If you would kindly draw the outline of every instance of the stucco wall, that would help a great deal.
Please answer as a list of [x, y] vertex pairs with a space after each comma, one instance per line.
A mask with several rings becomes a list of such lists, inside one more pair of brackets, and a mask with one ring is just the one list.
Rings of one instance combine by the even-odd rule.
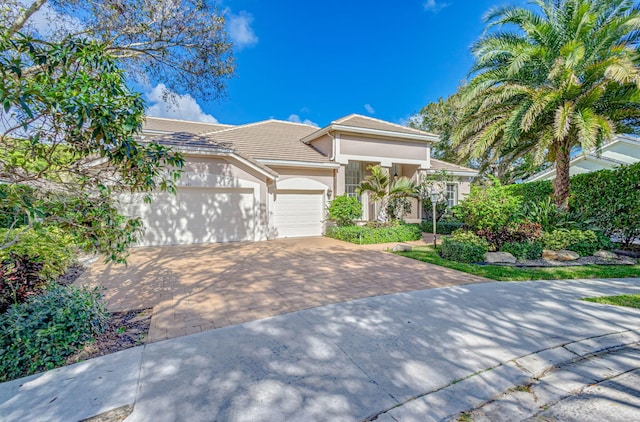
[[281, 167], [269, 166], [279, 174], [278, 182], [293, 178], [308, 178], [319, 182], [333, 190], [334, 188], [334, 169], [324, 169], [302, 168]]
[[333, 145], [333, 139], [329, 135], [325, 135], [321, 137], [312, 141], [311, 144], [312, 146], [326, 156], [330, 157], [332, 155]]
[[341, 134], [340, 139], [340, 155], [371, 157], [380, 157], [385, 159], [414, 160], [422, 160], [427, 161], [429, 152], [429, 143], [414, 143], [406, 141], [396, 141], [377, 139], [345, 134]]

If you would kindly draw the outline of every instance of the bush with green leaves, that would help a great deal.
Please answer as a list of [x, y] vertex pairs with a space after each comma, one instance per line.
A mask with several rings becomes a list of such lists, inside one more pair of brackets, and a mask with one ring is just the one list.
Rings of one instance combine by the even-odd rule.
[[463, 221], [466, 227], [474, 231], [485, 229], [497, 229], [508, 225], [512, 223], [520, 221], [518, 211], [522, 203], [522, 198], [509, 194], [496, 178], [490, 186], [472, 186], [469, 195], [456, 206], [453, 210], [455, 217]]
[[459, 242], [472, 244], [483, 248], [487, 250], [490, 245], [486, 240], [474, 233], [468, 230], [462, 229], [454, 231], [450, 237], [450, 239], [454, 240]]
[[393, 223], [380, 226], [381, 227], [359, 226], [328, 227], [325, 236], [357, 244], [372, 244], [381, 243], [400, 242], [418, 240], [422, 238], [422, 234], [420, 229], [417, 225], [400, 223]]
[[442, 258], [463, 263], [468, 263], [483, 262], [485, 253], [487, 252], [487, 247], [482, 242], [478, 243], [462, 241], [451, 238], [443, 238], [442, 243], [438, 249], [438, 253]]
[[603, 230], [604, 234], [608, 236], [618, 236], [625, 245], [629, 246], [635, 240], [640, 238], [640, 162], [632, 165], [622, 166], [614, 170], [603, 170], [595, 172], [576, 175], [571, 178], [571, 189], [570, 206], [572, 210], [586, 220], [590, 220], [591, 224]]
[[349, 226], [354, 225], [354, 222], [360, 218], [362, 214], [362, 206], [356, 197], [352, 197], [346, 194], [335, 197], [328, 206], [329, 219], [335, 221], [338, 226]]
[[[459, 229], [463, 227], [464, 223], [457, 221], [438, 221], [436, 224], [436, 230], [437, 234], [448, 235]], [[433, 233], [433, 222], [424, 220], [420, 224], [420, 229], [424, 232], [429, 233]]]
[[[64, 273], [76, 257], [77, 249], [75, 245], [75, 237], [55, 225], [45, 227], [35, 227], [31, 229], [23, 228], [15, 229], [10, 236], [15, 236], [17, 242], [4, 249], [0, 249], [0, 261], [7, 261], [12, 253], [18, 256], [28, 256], [34, 261], [42, 263], [42, 268], [39, 275], [44, 279], [49, 281]], [[0, 229], [0, 237], [6, 237], [9, 229]]]
[[542, 242], [536, 241], [525, 241], [523, 242], [509, 242], [504, 244], [500, 250], [502, 252], [507, 252], [511, 254], [519, 260], [538, 259], [542, 257], [543, 247]]
[[6, 381], [63, 365], [68, 357], [77, 350], [86, 342], [105, 329], [108, 315], [100, 290], [95, 289], [54, 286], [43, 294], [30, 298], [27, 302], [11, 306], [8, 311], [0, 315], [0, 348], [3, 352], [0, 356], [0, 382]]
[[590, 256], [597, 250], [606, 248], [607, 239], [599, 236], [592, 230], [579, 230], [559, 229], [543, 235], [542, 239], [545, 249], [556, 250], [570, 250], [576, 252], [581, 256]]

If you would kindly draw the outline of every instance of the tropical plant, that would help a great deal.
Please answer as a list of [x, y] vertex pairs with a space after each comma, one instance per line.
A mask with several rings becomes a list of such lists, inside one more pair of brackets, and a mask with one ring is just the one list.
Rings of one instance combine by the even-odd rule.
[[[496, 163], [529, 160], [532, 166], [544, 162], [555, 163], [554, 202], [560, 209], [567, 210], [570, 186], [569, 165], [571, 155], [577, 147], [586, 152], [608, 140], [616, 133], [637, 133], [640, 116], [640, 76], [637, 43], [640, 38], [640, 9], [630, 0], [531, 0], [532, 7], [501, 7], [491, 10], [485, 17], [488, 32], [472, 47], [476, 62], [472, 69], [472, 78], [463, 91], [463, 101], [466, 105], [464, 116], [453, 132], [453, 146], [459, 148], [462, 157], [474, 157]], [[497, 30], [505, 27], [517, 29], [513, 31]]]
[[372, 200], [378, 203], [378, 214], [376, 217], [377, 221], [386, 222], [389, 218], [388, 210], [389, 200], [396, 198], [408, 198], [416, 195], [416, 188], [414, 183], [406, 177], [400, 177], [394, 181], [387, 170], [378, 165], [366, 167], [370, 174], [366, 176], [364, 181], [361, 182], [356, 191], [358, 195], [367, 192]]
[[349, 226], [354, 224], [354, 221], [360, 218], [362, 214], [362, 206], [356, 197], [351, 197], [346, 194], [338, 196], [333, 199], [328, 207], [329, 219], [335, 221], [338, 226]]
[[519, 221], [517, 212], [521, 206], [522, 198], [510, 195], [504, 190], [498, 179], [492, 179], [492, 183], [487, 186], [472, 186], [470, 193], [464, 200], [453, 209], [454, 216], [463, 221], [468, 228], [475, 231], [485, 229], [497, 230], [510, 224]]

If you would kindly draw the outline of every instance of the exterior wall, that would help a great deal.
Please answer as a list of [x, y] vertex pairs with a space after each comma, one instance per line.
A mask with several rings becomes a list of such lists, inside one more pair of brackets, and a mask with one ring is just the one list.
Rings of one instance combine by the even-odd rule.
[[467, 196], [468, 196], [470, 192], [471, 182], [471, 178], [460, 178], [459, 182], [458, 183], [458, 201], [464, 200], [463, 199]]
[[335, 186], [334, 191], [336, 196], [342, 195], [345, 193], [346, 189], [345, 185], [346, 181], [346, 165], [341, 165], [339, 169], [338, 169], [336, 173]]
[[330, 135], [325, 135], [321, 137], [312, 141], [311, 144], [312, 146], [326, 156], [329, 157], [332, 155], [333, 149], [333, 140]]
[[201, 187], [238, 187], [240, 181], [246, 181], [257, 184], [256, 192], [257, 208], [256, 222], [258, 235], [256, 240], [266, 239], [268, 230], [267, 189], [265, 178], [261, 175], [256, 175], [255, 171], [242, 163], [228, 157], [208, 157], [197, 155], [185, 155], [185, 162], [182, 175], [176, 186]]
[[341, 134], [339, 150], [340, 154], [340, 162], [358, 159], [355, 157], [363, 157], [362, 161], [379, 161], [387, 165], [393, 162], [402, 162], [415, 164], [421, 161], [426, 168], [429, 160], [429, 144], [416, 142], [383, 140], [352, 135]]
[[279, 167], [269, 166], [280, 175], [276, 184], [276, 188], [278, 182], [293, 178], [308, 178], [320, 182], [328, 188], [334, 191], [334, 169], [324, 169], [302, 168]]

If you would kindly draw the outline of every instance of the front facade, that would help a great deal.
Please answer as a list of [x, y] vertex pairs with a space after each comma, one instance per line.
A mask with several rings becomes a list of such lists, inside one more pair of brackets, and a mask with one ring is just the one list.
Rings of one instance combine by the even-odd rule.
[[[335, 121], [322, 129], [302, 124], [273, 120], [238, 126], [199, 123], [148, 117], [143, 128], [143, 139], [164, 143], [182, 152], [185, 157], [184, 173], [178, 183], [177, 196], [157, 192], [151, 204], [145, 204], [136, 196], [123, 198], [122, 205], [126, 213], [142, 217], [146, 227], [143, 245], [160, 245], [264, 240], [274, 238], [318, 236], [324, 232], [327, 205], [336, 195], [358, 196], [355, 189], [367, 174], [369, 165], [379, 165], [394, 176], [405, 176], [417, 183], [425, 176], [445, 170], [456, 178], [448, 184], [442, 193], [452, 206], [468, 192], [470, 181], [478, 174], [473, 170], [430, 158], [430, 146], [438, 137], [426, 132], [359, 115], [351, 115]], [[375, 219], [377, 205], [364, 194], [358, 197], [363, 207], [363, 220]], [[409, 223], [422, 220], [422, 205], [418, 199], [413, 199], [412, 213], [405, 218]]]

